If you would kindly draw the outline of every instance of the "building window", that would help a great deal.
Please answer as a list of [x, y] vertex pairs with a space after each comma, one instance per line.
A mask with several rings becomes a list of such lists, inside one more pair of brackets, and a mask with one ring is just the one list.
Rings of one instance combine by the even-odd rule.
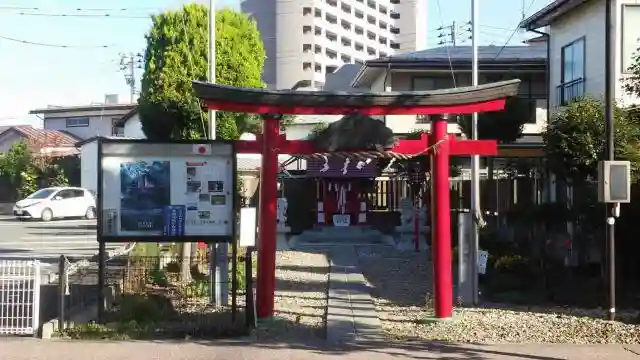
[[112, 134], [110, 135], [119, 137], [124, 136], [124, 126], [120, 126], [119, 124], [120, 118], [113, 118], [112, 121]]
[[558, 87], [557, 92], [559, 97], [558, 102], [561, 105], [565, 105], [572, 100], [583, 95], [585, 90], [584, 86], [585, 80], [585, 39], [581, 38], [563, 47], [561, 51], [561, 76], [562, 82]]
[[622, 16], [621, 35], [622, 39], [621, 44], [621, 63], [623, 73], [630, 73], [629, 68], [634, 64], [633, 57], [638, 53], [640, 42], [640, 28], [638, 25], [640, 22], [640, 7], [636, 4], [630, 5], [622, 5]]
[[74, 117], [72, 118], [67, 118], [66, 121], [66, 126], [67, 128], [74, 127], [88, 127], [89, 125], [89, 117]]
[[370, 24], [375, 25], [376, 23], [376, 18], [374, 16], [368, 15], [367, 16], [367, 22]]
[[349, 14], [351, 14], [351, 11], [352, 9], [350, 5], [346, 4], [343, 2], [341, 2], [341, 10], [346, 13]]

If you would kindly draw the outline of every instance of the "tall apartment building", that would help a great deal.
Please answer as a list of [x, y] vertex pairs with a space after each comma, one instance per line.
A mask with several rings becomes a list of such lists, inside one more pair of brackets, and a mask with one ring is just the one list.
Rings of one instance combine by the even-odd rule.
[[241, 9], [256, 20], [265, 46], [266, 58], [263, 79], [270, 86], [278, 89], [301, 88], [320, 88], [324, 83], [326, 74], [331, 73], [343, 64], [360, 63], [367, 59], [383, 57], [400, 52], [407, 52], [425, 49], [427, 42], [427, 0], [242, 0]]

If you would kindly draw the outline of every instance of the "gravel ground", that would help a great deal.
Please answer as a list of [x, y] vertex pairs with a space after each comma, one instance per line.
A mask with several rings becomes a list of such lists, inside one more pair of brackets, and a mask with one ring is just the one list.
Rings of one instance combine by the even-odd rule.
[[[384, 255], [368, 249], [359, 251], [361, 270], [372, 288], [372, 294], [384, 329], [391, 338], [400, 339], [419, 339], [488, 344], [505, 343], [562, 343], [585, 344], [614, 343], [627, 344], [640, 343], [640, 326], [602, 320], [606, 313], [601, 310], [588, 310], [561, 308], [522, 307], [518, 308], [496, 305], [488, 305], [481, 308], [458, 308], [452, 321], [439, 322], [434, 320], [424, 305], [431, 297], [431, 264], [427, 259], [427, 253], [390, 253], [386, 251]], [[618, 313], [625, 321], [637, 317], [637, 312]]]
[[310, 253], [295, 251], [282, 251], [277, 253], [276, 264], [276, 284], [275, 317], [267, 323], [260, 324], [257, 335], [260, 339], [275, 339], [282, 340], [286, 338], [313, 337], [324, 338], [326, 334], [325, 328], [329, 263], [325, 254]]

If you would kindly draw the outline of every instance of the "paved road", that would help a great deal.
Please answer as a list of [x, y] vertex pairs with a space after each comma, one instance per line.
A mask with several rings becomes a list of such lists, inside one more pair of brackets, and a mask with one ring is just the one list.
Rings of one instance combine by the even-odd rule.
[[485, 346], [439, 343], [387, 343], [361, 347], [356, 349], [332, 348], [321, 345], [288, 343], [270, 344], [235, 342], [197, 342], [185, 341], [163, 342], [100, 342], [80, 341], [76, 342], [49, 340], [21, 339], [0, 339], [0, 359], [23, 360], [139, 360], [207, 360], [248, 359], [275, 360], [390, 360], [397, 359], [442, 360], [464, 359], [469, 360], [618, 360], [639, 360], [637, 349], [615, 345], [489, 345]]
[[[18, 221], [11, 217], [4, 216], [0, 218], [0, 259], [38, 259], [46, 263], [55, 263], [61, 254], [71, 258], [89, 258], [97, 253], [98, 247], [96, 236], [96, 222], [92, 220], [59, 220], [48, 222], [34, 221]], [[110, 244], [107, 250], [117, 248], [123, 244]]]

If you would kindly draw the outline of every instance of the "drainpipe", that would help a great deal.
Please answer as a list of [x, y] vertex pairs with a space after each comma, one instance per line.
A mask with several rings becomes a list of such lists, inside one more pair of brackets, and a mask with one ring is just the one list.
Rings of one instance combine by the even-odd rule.
[[546, 53], [547, 60], [545, 68], [545, 78], [546, 86], [548, 94], [547, 105], [547, 122], [550, 118], [550, 97], [551, 93], [550, 88], [550, 46], [550, 34], [537, 30], [531, 29], [527, 29], [530, 31], [546, 38], [546, 42], [547, 46], [546, 50], [547, 54]]
[[[551, 102], [550, 95], [551, 97], [550, 84], [550, 63], [551, 59], [550, 54], [550, 50], [551, 46], [550, 41], [550, 34], [538, 30], [532, 29], [527, 29], [532, 32], [540, 35], [546, 38], [546, 57], [547, 59], [545, 69], [545, 83], [547, 90], [547, 107], [546, 111], [547, 117], [547, 122], [551, 121], [550, 120], [551, 106]], [[551, 181], [545, 181], [545, 187], [549, 187], [547, 193], [547, 202], [552, 202], [552, 190], [550, 187], [552, 186]], [[555, 186], [555, 181], [552, 185]], [[551, 178], [551, 174], [549, 173], [549, 174]]]
[[[391, 64], [389, 63], [387, 63], [386, 71], [385, 72], [385, 76], [383, 81], [383, 85], [384, 89], [383, 90], [384, 92], [388, 92], [392, 90], [387, 87], [387, 81], [389, 77], [390, 73]], [[383, 118], [383, 122], [386, 127], [387, 122], [386, 119], [387, 115], [384, 115]]]

